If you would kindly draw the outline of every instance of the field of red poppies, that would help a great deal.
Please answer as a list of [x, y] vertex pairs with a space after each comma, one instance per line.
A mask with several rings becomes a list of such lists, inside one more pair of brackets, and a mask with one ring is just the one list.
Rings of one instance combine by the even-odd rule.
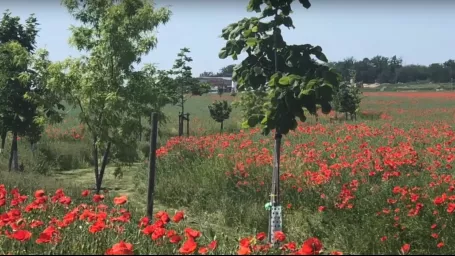
[[[152, 221], [144, 217], [145, 210], [131, 203], [128, 198], [111, 190], [97, 196], [82, 188], [68, 188], [48, 190], [46, 185], [6, 182], [0, 188], [0, 254], [42, 253], [129, 254], [299, 254], [452, 254], [455, 250], [452, 240], [455, 236], [455, 178], [453, 171], [455, 156], [455, 132], [453, 128], [455, 106], [453, 93], [433, 93], [427, 97], [416, 93], [365, 93], [358, 122], [330, 123], [327, 116], [317, 123], [312, 120], [285, 136], [281, 158], [281, 192], [284, 211], [284, 231], [276, 235], [278, 247], [271, 247], [265, 243], [268, 212], [264, 205], [268, 202], [271, 182], [272, 137], [261, 136], [257, 128], [238, 132], [183, 138], [171, 138], [156, 152], [159, 158], [157, 176], [156, 200], [172, 210], [157, 212]], [[136, 195], [144, 197], [147, 177], [146, 164], [134, 174]], [[208, 117], [201, 117], [201, 123], [208, 122]]]

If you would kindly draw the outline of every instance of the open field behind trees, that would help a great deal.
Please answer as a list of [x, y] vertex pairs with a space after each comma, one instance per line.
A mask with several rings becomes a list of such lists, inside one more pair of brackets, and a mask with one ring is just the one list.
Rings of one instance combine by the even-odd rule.
[[[455, 208], [453, 169], [455, 135], [453, 127], [455, 93], [450, 92], [380, 92], [364, 94], [358, 122], [329, 123], [329, 116], [321, 116], [318, 124], [312, 118], [285, 137], [282, 155], [282, 173], [281, 177], [286, 241], [283, 250], [290, 252], [299, 250], [303, 241], [316, 236], [323, 244], [325, 253], [336, 251], [348, 254], [371, 254], [398, 253], [404, 245], [409, 244], [411, 254], [451, 254], [454, 234], [453, 212]], [[109, 164], [104, 185], [109, 191], [102, 202], [94, 204], [92, 196], [82, 197], [80, 192], [93, 187], [94, 177], [88, 162], [84, 162], [84, 155], [90, 155], [89, 140], [70, 114], [54, 132], [46, 132], [33, 156], [27, 143], [19, 141], [21, 156], [25, 166], [25, 173], [7, 173], [3, 167], [0, 173], [1, 183], [6, 185], [6, 204], [1, 204], [0, 253], [54, 253], [74, 251], [100, 254], [121, 240], [132, 244], [135, 253], [172, 253], [183, 245], [165, 236], [147, 234], [152, 228], [138, 227], [139, 220], [145, 215], [147, 168], [145, 157], [136, 164], [122, 167], [122, 174], [114, 178], [115, 164]], [[197, 239], [198, 248], [209, 245], [213, 240], [217, 240], [217, 248], [209, 253], [238, 253], [238, 239], [257, 235], [267, 231], [267, 213], [264, 206], [268, 199], [271, 178], [272, 136], [264, 137], [255, 129], [219, 134], [219, 127], [209, 116], [207, 106], [218, 94], [189, 99], [187, 105], [188, 111], [192, 114], [191, 131], [198, 135], [187, 138], [160, 138], [162, 148], [158, 150], [158, 163], [156, 197], [158, 201], [157, 210], [167, 210], [171, 219], [177, 210], [184, 210], [187, 219], [181, 223], [165, 226], [183, 236], [185, 226], [201, 231], [203, 236]], [[45, 212], [33, 209], [34, 192], [42, 188], [49, 196]], [[62, 239], [54, 245], [43, 242], [47, 239], [43, 232], [50, 222], [62, 227], [56, 231]], [[40, 151], [46, 151], [58, 164], [48, 166], [47, 176], [36, 173], [34, 168], [44, 163]], [[159, 128], [164, 134], [177, 126], [174, 109], [166, 108], [170, 121]], [[251, 241], [242, 240], [242, 243], [250, 243], [252, 250], [267, 250], [259, 240]], [[125, 194], [129, 201], [121, 206], [113, 205], [113, 198]], [[235, 108], [228, 123], [234, 129], [239, 114]], [[14, 228], [32, 232], [31, 238], [12, 232]], [[103, 202], [114, 210], [107, 209], [107, 217], [102, 214]], [[15, 204], [20, 206], [22, 216], [14, 212]], [[21, 196], [10, 191], [18, 186]], [[63, 187], [65, 195], [53, 192]], [[232, 96], [222, 96], [229, 101]], [[57, 203], [51, 203], [53, 195]], [[98, 212], [92, 207], [98, 205]], [[4, 164], [6, 154], [2, 154]]]

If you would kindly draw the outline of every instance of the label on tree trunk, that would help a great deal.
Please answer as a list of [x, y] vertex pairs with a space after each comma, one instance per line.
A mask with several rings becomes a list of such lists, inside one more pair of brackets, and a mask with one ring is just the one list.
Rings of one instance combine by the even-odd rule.
[[274, 241], [274, 233], [277, 231], [282, 231], [282, 210], [281, 206], [272, 206], [271, 213], [271, 239], [273, 243]]

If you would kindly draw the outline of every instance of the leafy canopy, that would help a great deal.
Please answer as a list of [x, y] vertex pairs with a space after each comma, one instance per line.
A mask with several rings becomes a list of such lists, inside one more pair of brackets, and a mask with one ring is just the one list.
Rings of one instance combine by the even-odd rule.
[[224, 121], [225, 120], [229, 119], [230, 114], [232, 110], [231, 106], [230, 106], [226, 100], [222, 100], [224, 101], [216, 101], [212, 103], [212, 104], [208, 106], [210, 114], [213, 120], [220, 123]]
[[[321, 47], [308, 44], [300, 45], [288, 45], [284, 40], [281, 34], [281, 27], [294, 28], [293, 22], [290, 16], [292, 9], [293, 0], [250, 0], [247, 10], [260, 13], [259, 17], [245, 18], [222, 29], [222, 36], [227, 42], [218, 55], [223, 59], [229, 56], [236, 60], [240, 52], [246, 52], [247, 56], [241, 63], [234, 68], [233, 78], [238, 84], [239, 91], [252, 90], [264, 90], [267, 94], [267, 100], [263, 106], [263, 114], [248, 116], [242, 126], [251, 127], [261, 123], [264, 134], [268, 134], [272, 129], [276, 129], [277, 133], [285, 134], [297, 127], [296, 116], [302, 121], [306, 120], [304, 108], [311, 113], [316, 113], [316, 105], [320, 103], [323, 113], [330, 113], [331, 107], [329, 103], [332, 99], [332, 89], [338, 85], [339, 75], [326, 65], [328, 61]], [[308, 0], [298, 0], [306, 9], [311, 6]]]
[[[168, 22], [171, 12], [165, 8], [156, 9], [150, 1], [136, 0], [127, 0], [116, 2], [109, 0], [88, 1], [82, 2], [78, 0], [62, 0], [64, 4], [72, 16], [83, 25], [77, 27], [73, 25], [70, 29], [72, 33], [70, 44], [86, 54], [79, 58], [70, 58], [50, 66], [51, 79], [49, 86], [53, 91], [60, 92], [66, 101], [80, 109], [79, 119], [88, 126], [88, 130], [98, 143], [111, 142], [121, 145], [134, 142], [132, 134], [140, 128], [139, 121], [142, 112], [137, 110], [137, 100], [144, 100], [144, 98], [137, 98], [138, 91], [150, 89], [146, 83], [138, 82], [137, 73], [134, 73], [133, 64], [140, 62], [142, 56], [146, 54], [156, 46], [157, 39], [153, 32], [158, 25]], [[142, 75], [146, 75], [146, 69]]]

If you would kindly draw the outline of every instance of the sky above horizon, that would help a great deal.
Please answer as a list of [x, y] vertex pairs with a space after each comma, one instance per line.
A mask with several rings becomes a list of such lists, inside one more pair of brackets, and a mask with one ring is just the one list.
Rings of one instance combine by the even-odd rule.
[[[351, 56], [357, 59], [379, 55], [390, 57], [394, 55], [403, 58], [403, 64], [422, 64], [441, 63], [449, 59], [455, 59], [455, 35], [454, 31], [455, 25], [455, 1], [443, 0], [425, 1], [421, 0], [413, 1], [400, 0], [370, 1], [353, 0], [347, 1], [313, 0], [311, 9], [307, 10], [295, 2], [292, 16], [296, 29], [283, 32], [285, 41], [294, 44], [307, 44], [320, 45], [330, 61], [337, 61]], [[224, 27], [245, 17], [255, 15], [246, 11], [247, 0], [155, 0], [157, 7], [169, 6], [173, 14], [167, 24], [159, 27], [157, 31], [158, 46], [142, 59], [142, 63], [154, 63], [161, 69], [171, 69], [179, 49], [187, 46], [191, 51], [193, 75], [197, 76], [204, 71], [218, 72], [223, 66], [239, 63], [241, 59], [234, 61], [230, 59], [219, 60], [218, 53], [226, 42], [219, 37]], [[68, 45], [69, 26], [75, 22], [58, 0], [0, 0], [0, 9], [4, 12], [7, 8], [16, 16], [20, 16], [22, 21], [34, 12], [40, 24], [40, 31], [37, 43], [39, 48], [43, 47], [49, 50], [51, 61], [62, 60], [70, 56], [77, 57], [79, 53]]]

